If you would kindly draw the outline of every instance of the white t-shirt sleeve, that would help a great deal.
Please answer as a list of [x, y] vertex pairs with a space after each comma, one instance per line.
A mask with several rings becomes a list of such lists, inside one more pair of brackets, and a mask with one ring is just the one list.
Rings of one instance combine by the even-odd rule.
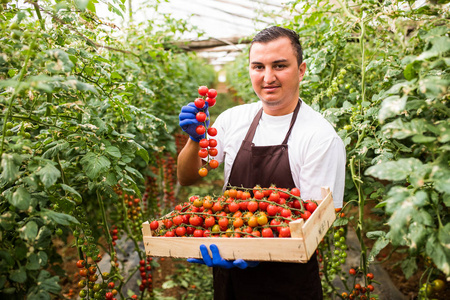
[[301, 168], [299, 179], [301, 192], [301, 196], [303, 200], [314, 199], [322, 199], [321, 194], [321, 187], [324, 186], [330, 187], [332, 193], [335, 208], [342, 208], [345, 182], [345, 172], [346, 156], [344, 144], [340, 138], [336, 136], [327, 139], [310, 151], [308, 153]]

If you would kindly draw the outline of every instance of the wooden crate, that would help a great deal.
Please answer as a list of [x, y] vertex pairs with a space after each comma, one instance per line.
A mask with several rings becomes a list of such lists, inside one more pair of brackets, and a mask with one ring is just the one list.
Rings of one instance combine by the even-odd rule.
[[303, 263], [308, 261], [335, 219], [335, 213], [332, 196], [330, 189], [326, 187], [322, 187], [321, 191], [323, 200], [316, 200], [320, 204], [309, 219], [305, 222], [301, 219], [290, 222], [291, 238], [234, 238], [212, 237], [197, 238], [191, 237], [152, 237], [149, 222], [144, 222], [142, 228], [145, 251], [148, 256], [182, 258], [202, 258], [199, 248], [202, 244], [206, 245], [209, 250], [209, 245], [213, 244], [217, 245], [223, 258], [229, 260], [242, 259], [246, 260], [263, 261], [298, 262]]

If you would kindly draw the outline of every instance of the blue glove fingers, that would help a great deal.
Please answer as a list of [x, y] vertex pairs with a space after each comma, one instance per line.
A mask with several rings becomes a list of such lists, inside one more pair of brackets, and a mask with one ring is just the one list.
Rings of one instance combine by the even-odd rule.
[[189, 258], [188, 257], [187, 262], [191, 263], [204, 264], [205, 264], [204, 260], [202, 259]]
[[188, 126], [194, 124], [196, 124], [196, 127], [199, 122], [194, 118], [195, 119], [186, 119], [182, 120], [180, 119], [179, 123], [180, 127]]
[[213, 267], [213, 261], [210, 256], [208, 250], [206, 246], [202, 244], [201, 246], [200, 244], [200, 249], [203, 259], [204, 262], [207, 266], [212, 267]]
[[218, 266], [229, 269], [233, 267], [233, 263], [232, 261], [228, 261], [222, 258], [219, 252], [217, 245], [211, 243], [210, 248], [212, 255], [212, 257], [213, 265]]
[[242, 259], [238, 259], [233, 262], [234, 266], [235, 266], [241, 269], [244, 269], [248, 267], [257, 267], [255, 266], [259, 265], [259, 261], [246, 261]]

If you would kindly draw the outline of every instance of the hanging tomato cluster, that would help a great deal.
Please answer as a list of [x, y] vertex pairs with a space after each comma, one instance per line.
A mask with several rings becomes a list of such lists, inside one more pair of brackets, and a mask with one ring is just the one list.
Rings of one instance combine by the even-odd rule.
[[[218, 153], [216, 148], [217, 144], [217, 140], [207, 137], [209, 136], [213, 137], [217, 135], [217, 129], [212, 127], [207, 128], [206, 125], [207, 115], [204, 111], [207, 107], [211, 107], [215, 105], [216, 101], [217, 91], [214, 89], [209, 89], [205, 86], [200, 86], [198, 90], [199, 95], [203, 97], [199, 98], [196, 98], [194, 102], [195, 106], [201, 110], [196, 115], [197, 121], [203, 123], [202, 125], [198, 125], [196, 129], [196, 133], [201, 135], [205, 134], [205, 138], [199, 141], [199, 145], [201, 148], [198, 153], [199, 157], [205, 160], [213, 170], [219, 166], [219, 162], [214, 158]], [[198, 172], [201, 177], [205, 177], [208, 173], [208, 169], [203, 165]], [[209, 104], [206, 107], [205, 103]], [[206, 96], [206, 99], [202, 98]]]
[[264, 189], [257, 185], [252, 191], [233, 188], [225, 191], [223, 195], [216, 198], [209, 196], [191, 196], [188, 202], [177, 205], [174, 211], [160, 219], [152, 221], [150, 225], [152, 236], [177, 237], [190, 236], [199, 237], [291, 237], [289, 222], [300, 218], [307, 220], [316, 209], [318, 205], [314, 200], [303, 201], [300, 197], [300, 191], [297, 187], [290, 190], [277, 188], [273, 186]]

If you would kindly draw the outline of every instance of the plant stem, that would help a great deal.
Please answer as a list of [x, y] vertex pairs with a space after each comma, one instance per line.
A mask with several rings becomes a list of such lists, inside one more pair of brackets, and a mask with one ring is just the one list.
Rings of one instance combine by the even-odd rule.
[[[25, 60], [25, 61], [20, 71], [16, 88], [14, 90], [13, 94], [12, 94], [8, 104], [8, 107], [4, 116], [3, 126], [2, 131], [2, 136], [0, 150], [0, 160], [1, 158], [3, 153], [6, 133], [7, 129], [7, 123], [11, 113], [12, 105], [15, 99], [20, 88], [21, 83], [25, 75], [28, 63], [33, 51], [32, 51], [31, 47], [29, 47]], [[32, 45], [35, 41], [36, 39], [36, 35], [35, 33], [32, 40]]]

